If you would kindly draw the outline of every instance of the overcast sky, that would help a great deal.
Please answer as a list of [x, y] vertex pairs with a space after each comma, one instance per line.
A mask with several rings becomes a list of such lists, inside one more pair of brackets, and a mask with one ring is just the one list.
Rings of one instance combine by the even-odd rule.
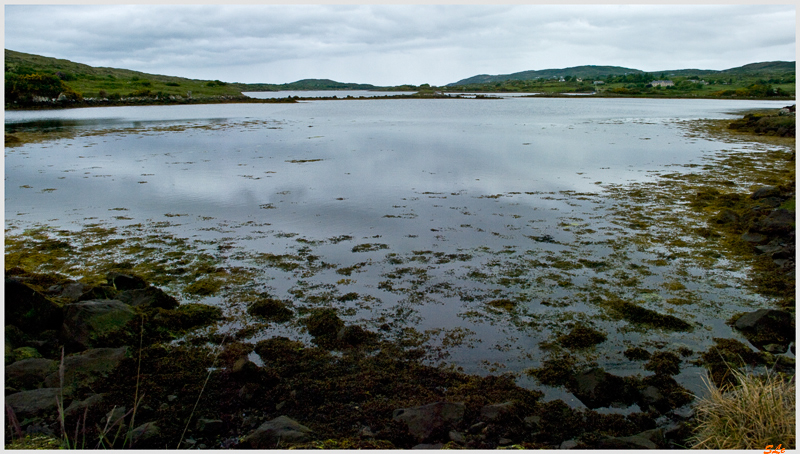
[[796, 56], [795, 5], [504, 5], [492, 6], [470, 5], [255, 5], [230, 6], [210, 5], [5, 5], [5, 49], [65, 59], [94, 66], [106, 66], [188, 78], [251, 83], [286, 83], [311, 77], [378, 85], [423, 84], [442, 85], [480, 74], [505, 74], [522, 71], [589, 65], [613, 65], [649, 71], [692, 68], [721, 70], [761, 61], [794, 61]]

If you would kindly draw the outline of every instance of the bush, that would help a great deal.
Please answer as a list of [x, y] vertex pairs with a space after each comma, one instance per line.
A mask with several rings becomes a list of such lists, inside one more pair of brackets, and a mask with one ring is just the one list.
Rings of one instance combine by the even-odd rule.
[[708, 397], [698, 398], [696, 413], [697, 426], [690, 442], [698, 449], [750, 449], [763, 450], [768, 445], [776, 446], [781, 444], [783, 449], [792, 449], [796, 448], [795, 429], [795, 383], [794, 376], [788, 377], [784, 375], [769, 371], [763, 375], [752, 375], [734, 369], [732, 373], [737, 383], [718, 388], [707, 379]]

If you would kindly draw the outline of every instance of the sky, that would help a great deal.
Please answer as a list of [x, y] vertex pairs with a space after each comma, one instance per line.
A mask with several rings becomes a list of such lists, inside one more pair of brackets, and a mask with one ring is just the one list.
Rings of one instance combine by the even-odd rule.
[[142, 4], [54, 5], [6, 4], [4, 10], [4, 48], [12, 50], [74, 61], [80, 63], [197, 79], [249, 83], [285, 83], [311, 78], [387, 86], [406, 84], [444, 85], [479, 74], [498, 74], [586, 65], [612, 65], [648, 71], [683, 69], [705, 69], [722, 70], [762, 61], [796, 60], [796, 8], [793, 4], [763, 5], [647, 5], [643, 4], [523, 5], [419, 5], [346, 4], [258, 5], [178, 4], [164, 5]]

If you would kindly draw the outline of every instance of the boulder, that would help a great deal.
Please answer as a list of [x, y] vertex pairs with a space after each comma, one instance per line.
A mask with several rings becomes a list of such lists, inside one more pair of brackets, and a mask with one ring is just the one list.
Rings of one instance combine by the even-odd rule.
[[785, 235], [795, 230], [795, 213], [782, 208], [773, 210], [769, 215], [757, 222], [755, 224], [751, 229], [769, 236]]
[[135, 447], [140, 445], [150, 439], [158, 436], [160, 432], [158, 427], [156, 426], [155, 422], [147, 422], [132, 429], [129, 434], [131, 442], [131, 446]]
[[29, 335], [34, 335], [46, 330], [57, 329], [61, 326], [63, 319], [61, 308], [41, 293], [24, 283], [11, 278], [6, 278], [5, 285], [5, 323], [16, 326]]
[[502, 416], [507, 414], [513, 410], [515, 406], [515, 402], [505, 402], [503, 403], [493, 404], [482, 407], [480, 413], [481, 420], [485, 421], [490, 422], [494, 421], [498, 419]]
[[54, 297], [61, 298], [72, 301], [77, 301], [80, 297], [87, 289], [87, 285], [77, 282], [65, 282], [67, 283], [53, 285], [46, 290], [48, 294]]
[[264, 423], [245, 437], [242, 443], [253, 449], [269, 449], [283, 447], [287, 444], [302, 443], [309, 441], [313, 438], [313, 431], [309, 428], [297, 422], [286, 416], [281, 416]]
[[[64, 371], [63, 384], [66, 393], [73, 391], [89, 384], [102, 375], [106, 375], [118, 367], [127, 354], [127, 347], [106, 348], [90, 349], [78, 354], [64, 357]], [[56, 387], [61, 386], [60, 372], [56, 371], [45, 378], [45, 386]]]
[[215, 435], [221, 434], [224, 428], [224, 421], [217, 419], [213, 419], [199, 418], [196, 423], [195, 427], [196, 431], [204, 435], [214, 436]]
[[734, 324], [735, 328], [741, 331], [744, 336], [757, 348], [762, 348], [766, 345], [773, 344], [779, 345], [784, 351], [791, 342], [795, 340], [795, 329], [794, 318], [787, 312], [770, 309], [759, 309], [759, 310], [745, 314], [738, 318]]
[[653, 429], [641, 433], [625, 437], [609, 437], [599, 441], [596, 448], [603, 449], [660, 449], [659, 445], [663, 445], [663, 429]]
[[130, 306], [134, 307], [138, 306], [168, 309], [174, 309], [179, 306], [179, 302], [173, 297], [156, 287], [149, 287], [145, 288], [140, 288], [125, 290], [117, 294], [116, 299]]
[[91, 287], [85, 290], [78, 299], [78, 301], [102, 300], [109, 299], [115, 299], [119, 291], [112, 286], [106, 285], [101, 285], [99, 286]]
[[9, 395], [5, 399], [6, 405], [10, 407], [19, 422], [25, 419], [49, 413], [55, 413], [57, 410], [57, 399], [60, 399], [61, 393], [61, 388], [39, 388], [39, 389], [24, 391]]
[[33, 358], [15, 362], [5, 367], [5, 372], [6, 386], [10, 386], [19, 389], [29, 390], [41, 387], [49, 375], [57, 371], [58, 365], [57, 361], [41, 358]]
[[143, 289], [148, 288], [148, 283], [141, 277], [115, 272], [109, 272], [106, 277], [106, 279], [109, 285], [120, 291], [124, 290]]
[[769, 241], [768, 237], [760, 233], [754, 232], [747, 232], [741, 236], [741, 239], [746, 242], [756, 244], [765, 244]]
[[779, 196], [780, 195], [780, 191], [777, 187], [773, 186], [762, 186], [754, 191], [751, 195], [751, 199], [756, 200], [763, 199], [763, 198]]
[[89, 408], [94, 405], [100, 403], [104, 399], [104, 394], [94, 394], [83, 400], [76, 400], [72, 401], [68, 407], [64, 411], [66, 417], [70, 417], [74, 415], [79, 415], [83, 413], [85, 409]]
[[583, 403], [588, 407], [592, 409], [611, 406], [611, 404], [628, 406], [632, 404], [637, 400], [638, 396], [634, 388], [625, 382], [622, 378], [606, 372], [601, 368], [593, 368], [576, 375], [574, 384], [570, 386], [570, 391]]
[[393, 413], [393, 420], [403, 422], [407, 425], [409, 433], [416, 439], [418, 443], [429, 441], [437, 437], [445, 438], [448, 432], [464, 418], [465, 407], [464, 403], [436, 402], [427, 405], [416, 407], [400, 409], [396, 409]]
[[62, 336], [66, 343], [84, 349], [92, 346], [98, 337], [111, 335], [123, 329], [129, 320], [134, 317], [134, 312], [129, 306], [118, 300], [90, 300], [81, 302], [68, 304], [64, 308], [64, 318], [62, 330]]

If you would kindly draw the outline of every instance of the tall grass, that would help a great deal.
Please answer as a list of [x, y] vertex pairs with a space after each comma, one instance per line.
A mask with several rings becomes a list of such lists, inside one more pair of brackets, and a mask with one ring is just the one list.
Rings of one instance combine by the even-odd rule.
[[697, 399], [695, 435], [689, 440], [694, 449], [753, 449], [764, 450], [767, 445], [779, 446], [787, 449], [796, 447], [795, 404], [795, 376], [790, 377], [767, 370], [763, 375], [748, 374], [738, 370], [731, 370], [736, 382], [732, 385], [728, 384], [718, 388], [707, 378], [703, 379], [708, 389], [708, 396]]

